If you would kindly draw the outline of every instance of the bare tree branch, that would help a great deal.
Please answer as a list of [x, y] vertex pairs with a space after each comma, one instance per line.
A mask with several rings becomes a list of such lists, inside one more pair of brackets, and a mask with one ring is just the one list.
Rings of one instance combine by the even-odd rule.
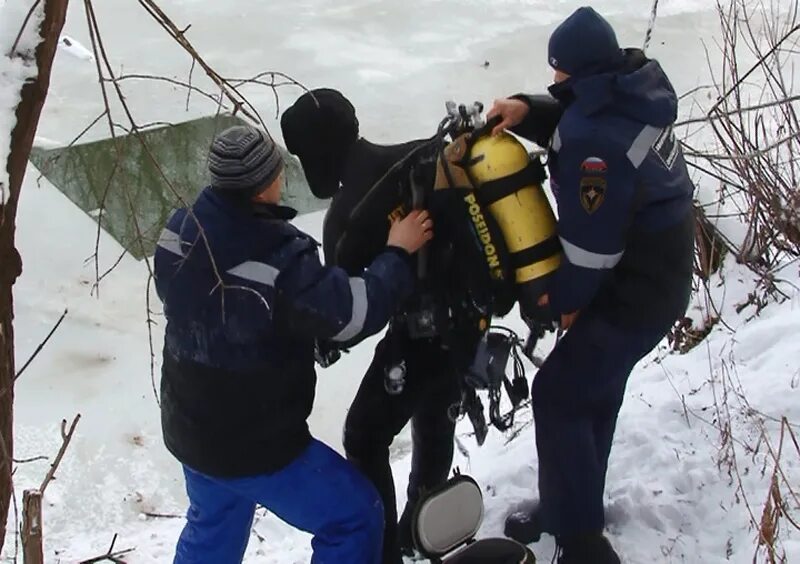
[[120, 557], [135, 551], [135, 548], [130, 548], [114, 552], [114, 548], [119, 534], [115, 534], [113, 538], [110, 546], [106, 553], [95, 557], [80, 561], [79, 564], [94, 564], [99, 562], [108, 561], [118, 564], [127, 564]]
[[196, 61], [193, 57], [192, 61], [188, 79], [188, 86], [186, 102], [186, 110], [188, 113], [189, 108], [192, 90], [192, 83], [193, 75], [196, 65]]
[[736, 93], [739, 86], [750, 76], [755, 72], [761, 69], [768, 57], [772, 55], [780, 46], [784, 42], [800, 29], [800, 25], [796, 25], [788, 32], [765, 54], [742, 76], [741, 76], [715, 104], [709, 111], [709, 115], [717, 110], [721, 104], [725, 102], [729, 96]]
[[61, 429], [62, 444], [48, 472], [43, 480], [39, 490], [43, 495], [47, 487], [54, 478], [55, 474], [72, 439], [76, 427], [82, 415], [78, 414], [74, 419], [71, 424], [68, 431], [66, 425], [67, 424], [66, 420], [62, 420]]
[[160, 519], [184, 519], [185, 515], [172, 514], [168, 514], [152, 512], [145, 512], [144, 514], [146, 517]]
[[698, 153], [690, 151], [685, 152], [688, 157], [700, 158], [713, 161], [716, 160], [726, 160], [730, 161], [739, 160], [750, 160], [766, 155], [771, 151], [785, 144], [797, 141], [797, 133], [792, 134], [773, 143], [762, 149], [741, 154], [728, 154], [730, 155], [711, 153]]
[[[105, 110], [98, 116], [75, 137], [69, 144], [62, 148], [63, 149], [71, 148], [99, 122], [102, 118], [106, 116], [108, 110]], [[46, 175], [52, 165], [60, 159], [63, 153], [59, 153], [59, 154], [47, 160], [43, 168], [44, 169], [37, 179], [37, 184], [41, 182], [42, 177]]]
[[[160, 76], [144, 74], [126, 74], [112, 79], [103, 79], [109, 82], [113, 82], [117, 83], [134, 80], [139, 80], [159, 82], [163, 82], [184, 88], [188, 90], [187, 99], [187, 112], [188, 110], [188, 95], [194, 92], [210, 100], [216, 104], [221, 101], [216, 96], [205, 91], [191, 84], [191, 82], [185, 82], [177, 79]], [[223, 108], [227, 110], [229, 107], [223, 104]]]
[[49, 459], [45, 456], [35, 456], [37, 457], [33, 457], [24, 459], [13, 459], [13, 462], [17, 464], [25, 464], [40, 461], [45, 461]]
[[17, 48], [27, 26], [33, 14], [39, 6], [41, 4], [41, 0], [36, 0], [29, 10], [17, 35], [15, 39], [7, 56], [12, 59], [16, 54]]
[[148, 333], [148, 339], [150, 358], [150, 373], [152, 389], [156, 403], [160, 408], [161, 404], [156, 384], [155, 366], [156, 358], [154, 346], [153, 331], [153, 326], [155, 322], [152, 317], [153, 313], [151, 306], [151, 286], [154, 279], [153, 275], [149, 274], [147, 279], [146, 292], [147, 323]]
[[36, 348], [31, 356], [17, 372], [14, 378], [15, 382], [41, 351], [59, 327], [64, 320], [68, 313], [68, 309], [65, 309], [61, 316], [45, 338]]
[[99, 291], [99, 286], [100, 282], [114, 270], [120, 263], [128, 253], [127, 249], [124, 249], [113, 264], [101, 275], [97, 278], [93, 285], [92, 292]]
[[800, 94], [783, 99], [776, 100], [753, 106], [741, 108], [727, 112], [717, 112], [713, 115], [696, 118], [687, 119], [676, 123], [674, 127], [681, 127], [692, 124], [704, 123], [708, 123], [709, 121], [722, 119], [731, 117], [738, 114], [771, 108], [785, 104], [789, 104], [800, 100]]

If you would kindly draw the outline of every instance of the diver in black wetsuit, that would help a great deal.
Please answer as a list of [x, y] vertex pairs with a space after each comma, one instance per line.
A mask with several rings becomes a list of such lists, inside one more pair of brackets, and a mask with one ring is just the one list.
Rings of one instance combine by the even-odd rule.
[[[440, 335], [428, 336], [414, 329], [413, 319], [421, 295], [434, 296], [433, 302], [446, 303], [446, 240], [436, 222], [436, 237], [428, 249], [430, 272], [414, 296], [390, 323], [388, 331], [379, 344], [346, 419], [344, 441], [347, 458], [370, 478], [380, 493], [385, 510], [384, 564], [402, 563], [401, 553], [409, 553], [412, 547], [410, 518], [420, 491], [438, 486], [448, 479], [453, 456], [455, 423], [450, 408], [460, 403], [461, 393], [459, 371], [465, 369], [466, 357], [450, 347]], [[300, 158], [312, 191], [318, 198], [333, 198], [323, 227], [323, 248], [326, 264], [335, 263], [354, 275], [367, 266], [390, 224], [386, 216], [398, 212], [398, 202], [408, 211], [412, 205], [409, 184], [410, 169], [414, 168], [432, 184], [436, 147], [425, 139], [394, 145], [376, 145], [359, 136], [357, 119], [352, 105], [340, 92], [320, 88], [304, 95], [283, 114], [281, 125], [288, 150]], [[413, 442], [412, 466], [407, 493], [408, 501], [398, 526], [394, 485], [389, 458], [390, 444], [410, 420], [412, 424]], [[353, 213], [369, 193], [375, 209], [354, 219]]]

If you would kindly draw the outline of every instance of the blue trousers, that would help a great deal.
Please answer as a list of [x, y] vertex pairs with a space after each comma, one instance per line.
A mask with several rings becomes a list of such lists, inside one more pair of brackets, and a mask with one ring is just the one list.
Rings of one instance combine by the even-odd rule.
[[240, 564], [249, 539], [256, 505], [261, 505], [292, 526], [314, 535], [312, 564], [380, 564], [383, 527], [383, 509], [379, 496], [370, 482], [334, 451], [315, 439], [302, 455], [284, 469], [272, 474], [232, 479], [222, 479], [206, 476], [184, 466], [186, 486], [190, 502], [186, 525], [178, 542], [174, 564]]
[[539, 465], [539, 487], [541, 516], [544, 530], [558, 537], [570, 537], [603, 531], [605, 525], [603, 500], [608, 462], [619, 411], [621, 407], [628, 378], [635, 364], [656, 346], [669, 329], [623, 330], [587, 310], [576, 322], [559, 343], [534, 378], [532, 397]]

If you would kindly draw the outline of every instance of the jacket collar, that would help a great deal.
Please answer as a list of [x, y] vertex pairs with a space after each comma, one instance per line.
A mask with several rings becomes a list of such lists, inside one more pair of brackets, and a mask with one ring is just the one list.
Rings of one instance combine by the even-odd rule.
[[599, 112], [613, 104], [615, 98], [617, 82], [620, 76], [636, 71], [649, 61], [640, 49], [627, 49], [620, 64], [615, 67], [593, 74], [571, 77], [563, 82], [551, 85], [548, 89], [551, 95], [557, 99], [565, 106], [575, 105], [586, 115], [591, 115]]
[[255, 215], [261, 217], [268, 219], [274, 219], [288, 221], [292, 220], [297, 216], [298, 212], [293, 208], [276, 204], [252, 203], [252, 208]]
[[248, 197], [243, 197], [239, 194], [233, 194], [222, 192], [207, 186], [203, 195], [213, 201], [217, 205], [225, 210], [234, 214], [255, 216], [266, 219], [271, 219], [287, 221], [294, 219], [298, 212], [293, 208], [276, 204], [255, 203]]

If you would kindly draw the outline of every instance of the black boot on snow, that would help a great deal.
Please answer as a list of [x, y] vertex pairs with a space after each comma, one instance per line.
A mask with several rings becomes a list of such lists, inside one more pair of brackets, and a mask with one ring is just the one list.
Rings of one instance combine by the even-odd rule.
[[541, 517], [540, 507], [538, 503], [533, 504], [510, 514], [506, 519], [504, 532], [505, 536], [518, 542], [525, 545], [538, 542], [544, 532]]
[[558, 564], [621, 564], [621, 560], [611, 545], [607, 538], [600, 533], [567, 539], [559, 539], [558, 543], [561, 550], [561, 554], [558, 560]]

